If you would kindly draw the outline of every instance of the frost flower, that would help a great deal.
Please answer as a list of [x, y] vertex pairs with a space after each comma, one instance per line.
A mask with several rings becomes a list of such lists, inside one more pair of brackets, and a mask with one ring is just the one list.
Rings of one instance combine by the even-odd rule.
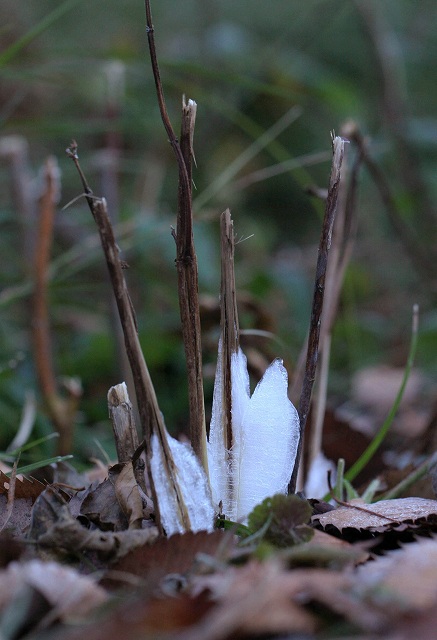
[[297, 412], [287, 395], [288, 380], [286, 369], [278, 358], [270, 365], [251, 397], [246, 357], [240, 348], [231, 356], [231, 428], [232, 436], [230, 449], [226, 447], [225, 421], [223, 397], [222, 346], [220, 341], [217, 372], [215, 377], [213, 408], [208, 447], [208, 463], [213, 501], [216, 508], [220, 505], [222, 511], [229, 520], [243, 521], [254, 507], [268, 497], [278, 493], [286, 494], [288, 485], [297, 451], [299, 436], [299, 421]]
[[[170, 448], [174, 463], [173, 469], [175, 476], [174, 481], [178, 483], [186, 509], [189, 521], [189, 529], [194, 532], [202, 530], [212, 531], [214, 522], [214, 509], [211, 499], [211, 494], [206, 475], [200, 463], [190, 446], [175, 439], [166, 433], [167, 440]], [[187, 530], [180, 519], [176, 497], [165, 471], [164, 456], [158, 437], [155, 433], [151, 440], [152, 452], [151, 469], [159, 506], [162, 524], [168, 536], [178, 533], [183, 533]]]

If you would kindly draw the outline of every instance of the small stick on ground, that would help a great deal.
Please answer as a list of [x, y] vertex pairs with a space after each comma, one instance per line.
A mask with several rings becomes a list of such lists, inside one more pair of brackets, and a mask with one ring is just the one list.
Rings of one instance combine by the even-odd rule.
[[328, 257], [337, 204], [342, 162], [344, 153], [344, 141], [339, 137], [335, 137], [333, 141], [333, 156], [330, 180], [321, 237], [319, 247], [314, 291], [311, 315], [307, 355], [304, 379], [298, 408], [300, 427], [300, 438], [296, 458], [289, 485], [289, 493], [295, 493], [297, 477], [302, 450], [305, 428], [311, 401], [311, 395], [317, 366], [321, 319], [323, 304]]
[[191, 161], [193, 157], [193, 139], [196, 111], [196, 103], [191, 100], [183, 104], [181, 141], [180, 144], [175, 134], [167, 112], [156, 52], [150, 2], [145, 0], [146, 22], [150, 56], [161, 117], [171, 145], [177, 160], [179, 177], [177, 227], [175, 235], [177, 257], [176, 261], [178, 276], [178, 290], [182, 331], [187, 364], [191, 442], [193, 449], [207, 472], [206, 434], [202, 368], [200, 315], [198, 293], [198, 268], [193, 236]]

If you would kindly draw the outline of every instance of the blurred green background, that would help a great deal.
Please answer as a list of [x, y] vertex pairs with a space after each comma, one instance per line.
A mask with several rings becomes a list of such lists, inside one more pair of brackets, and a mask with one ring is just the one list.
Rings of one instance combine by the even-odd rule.
[[[368, 138], [370, 153], [386, 175], [400, 215], [423, 254], [425, 267], [418, 267], [391, 224], [367, 170], [360, 171], [355, 248], [347, 273], [334, 334], [329, 397], [347, 399], [350, 375], [364, 365], [382, 363], [403, 366], [408, 349], [412, 304], [418, 302], [422, 311], [418, 363], [431, 376], [436, 374], [437, 334], [436, 291], [437, 89], [434, 79], [437, 50], [437, 4], [431, 0], [414, 3], [404, 0], [290, 0], [286, 1], [161, 0], [152, 4], [156, 41], [167, 105], [175, 130], [179, 129], [182, 94], [198, 102], [195, 138], [194, 200], [200, 293], [207, 298], [204, 307], [206, 403], [210, 407], [218, 327], [219, 257], [218, 217], [224, 208], [231, 207], [237, 236], [236, 265], [237, 287], [247, 303], [242, 305], [241, 327], [271, 330], [277, 339], [259, 339], [264, 357], [282, 356], [292, 370], [307, 332], [323, 203], [306, 192], [310, 185], [327, 188], [330, 166], [330, 133], [352, 118]], [[171, 431], [187, 431], [187, 404], [184, 356], [179, 327], [174, 244], [169, 228], [176, 223], [177, 167], [159, 116], [148, 53], [142, 1], [43, 0], [20, 3], [4, 0], [0, 42], [0, 248], [2, 257], [0, 307], [0, 451], [11, 441], [19, 424], [26, 391], [38, 391], [30, 330], [32, 319], [33, 258], [42, 166], [48, 154], [58, 158], [62, 187], [55, 227], [49, 287], [54, 364], [57, 376], [78, 376], [84, 389], [75, 426], [75, 450], [80, 461], [99, 454], [99, 445], [113, 456], [112, 436], [107, 417], [106, 398], [108, 387], [121, 381], [124, 373], [114, 337], [109, 286], [94, 224], [82, 197], [65, 210], [61, 208], [81, 193], [80, 181], [65, 151], [72, 138], [78, 141], [81, 164], [95, 193], [107, 196], [123, 255], [130, 265], [127, 277], [138, 316], [140, 337], [167, 425]], [[40, 401], [34, 434], [47, 434], [53, 429]], [[261, 136], [278, 122], [277, 130], [265, 144]], [[357, 151], [348, 145], [350, 163]]]

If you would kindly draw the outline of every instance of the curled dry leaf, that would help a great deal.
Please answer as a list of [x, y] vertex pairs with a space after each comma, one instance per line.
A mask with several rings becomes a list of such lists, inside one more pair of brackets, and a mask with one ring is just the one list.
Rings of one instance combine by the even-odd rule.
[[114, 487], [116, 497], [121, 509], [128, 520], [128, 525], [130, 529], [140, 529], [144, 517], [143, 504], [138, 485], [135, 478], [132, 463], [129, 462], [125, 464], [118, 464], [111, 468], [109, 472], [111, 481]]
[[120, 531], [128, 528], [128, 521], [120, 506], [119, 502], [117, 501], [114, 486], [110, 479], [108, 477], [96, 487], [90, 487], [83, 499], [80, 508], [80, 514], [85, 517], [103, 531]]
[[95, 552], [100, 558], [104, 558], [108, 561], [116, 561], [135, 547], [150, 543], [155, 540], [158, 534], [156, 527], [150, 527], [146, 529], [114, 532], [103, 532], [99, 530], [89, 530], [71, 515], [68, 504], [53, 487], [48, 487], [38, 499], [33, 510], [32, 521], [29, 538], [41, 546], [53, 550], [57, 555], [61, 552]]

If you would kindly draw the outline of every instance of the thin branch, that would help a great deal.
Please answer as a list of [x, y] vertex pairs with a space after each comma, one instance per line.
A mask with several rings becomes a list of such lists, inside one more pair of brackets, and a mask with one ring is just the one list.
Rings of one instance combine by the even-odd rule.
[[159, 511], [159, 507], [150, 467], [151, 445], [151, 439], [152, 433], [158, 435], [166, 463], [166, 473], [175, 496], [179, 511], [180, 520], [185, 529], [190, 530], [190, 523], [188, 513], [176, 477], [176, 469], [167, 438], [165, 427], [149, 372], [141, 348], [137, 332], [135, 316], [124, 275], [122, 262], [119, 255], [119, 249], [116, 243], [112, 226], [109, 219], [105, 200], [92, 197], [92, 192], [79, 164], [77, 152], [77, 144], [73, 142], [67, 153], [74, 163], [79, 173], [90, 210], [97, 225], [110, 276], [111, 283], [114, 291], [124, 335], [126, 350], [132, 372], [145, 445], [147, 471], [153, 499], [158, 528], [163, 532]]
[[317, 262], [315, 284], [311, 316], [305, 374], [298, 409], [300, 425], [300, 436], [297, 454], [289, 485], [289, 492], [294, 494], [302, 450], [305, 428], [311, 401], [311, 395], [314, 382], [318, 358], [318, 351], [322, 310], [325, 287], [325, 281], [333, 226], [335, 217], [341, 173], [341, 168], [344, 151], [344, 141], [336, 136], [333, 141], [333, 156], [330, 180]]
[[196, 111], [196, 103], [190, 100], [187, 104], [183, 103], [181, 144], [177, 139], [170, 121], [165, 102], [156, 51], [151, 11], [149, 0], [145, 0], [146, 24], [151, 63], [162, 121], [177, 160], [179, 177], [177, 229], [175, 235], [177, 256], [176, 261], [178, 276], [178, 289], [182, 331], [187, 364], [191, 441], [194, 450], [207, 472], [206, 433], [202, 369], [200, 316], [198, 293], [198, 268], [193, 235], [191, 162], [193, 155], [193, 139]]
[[421, 226], [430, 234], [430, 238], [435, 238], [437, 212], [421, 169], [420, 157], [411, 142], [410, 129], [411, 115], [409, 111], [405, 63], [403, 59], [403, 48], [392, 26], [392, 21], [385, 18], [383, 3], [372, 0], [354, 0], [355, 5], [361, 14], [374, 48], [376, 63], [381, 75], [383, 94], [383, 115], [387, 126], [395, 142], [396, 157], [399, 167], [402, 183], [417, 204], [417, 209], [420, 213]]
[[40, 387], [50, 417], [60, 436], [57, 445], [57, 454], [64, 455], [71, 452], [72, 446], [74, 421], [81, 389], [76, 385], [66, 388], [70, 395], [65, 399], [59, 395], [54, 371], [48, 305], [48, 272], [53, 233], [53, 228], [57, 202], [59, 173], [55, 158], [48, 158], [45, 164], [45, 188], [40, 201], [37, 242], [35, 247], [34, 268], [34, 289], [32, 301], [32, 328], [35, 366]]
[[349, 134], [349, 138], [357, 147], [362, 156], [365, 165], [378, 190], [390, 222], [393, 228], [403, 245], [414, 267], [428, 280], [431, 273], [435, 271], [429, 252], [426, 248], [422, 249], [422, 245], [416, 238], [413, 229], [405, 223], [397, 207], [395, 199], [388, 181], [383, 172], [378, 165], [373, 159], [370, 154], [365, 140], [358, 128], [355, 126], [350, 128]]
[[233, 222], [228, 208], [221, 216], [221, 287], [220, 298], [221, 320], [221, 356], [222, 360], [221, 367], [223, 378], [223, 400], [222, 405], [224, 409], [223, 414], [225, 422], [223, 432], [225, 436], [225, 451], [230, 451], [233, 445], [232, 424], [232, 396], [231, 363], [232, 355], [237, 352], [239, 345], [239, 326], [236, 299], [236, 292], [234, 262], [234, 237]]
[[191, 163], [194, 156], [193, 149], [193, 140], [196, 112], [196, 103], [190, 99], [187, 104], [184, 98], [182, 109], [181, 141], [180, 145], [191, 188], [186, 192], [184, 177], [179, 174], [178, 205], [178, 211], [176, 237], [176, 249], [177, 257], [176, 262], [178, 277], [178, 292], [182, 331], [187, 367], [189, 398], [191, 444], [203, 467], [207, 471], [206, 429], [203, 384], [200, 313], [198, 287], [198, 273], [197, 258], [194, 244], [191, 183]]

